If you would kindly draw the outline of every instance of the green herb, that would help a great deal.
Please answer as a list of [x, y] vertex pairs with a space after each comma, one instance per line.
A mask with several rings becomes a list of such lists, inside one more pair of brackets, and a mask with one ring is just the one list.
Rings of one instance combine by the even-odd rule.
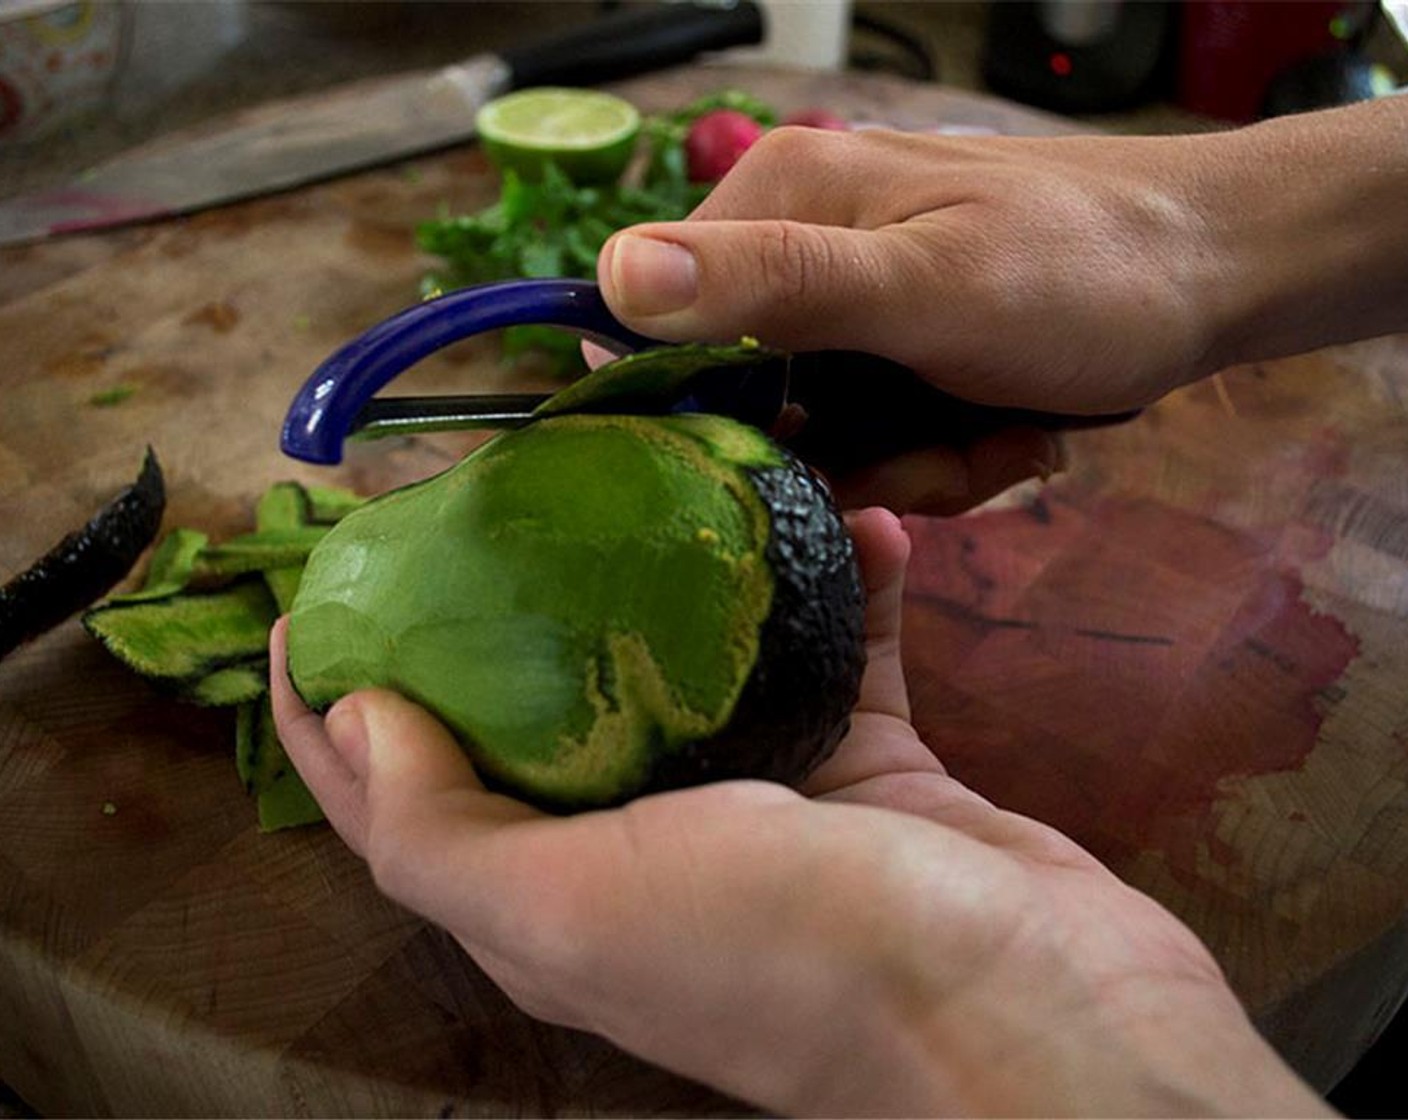
[[641, 222], [682, 219], [705, 194], [707, 188], [686, 183], [681, 170], [678, 183], [666, 180], [639, 186], [578, 187], [554, 164], [548, 163], [540, 182], [526, 182], [511, 170], [505, 172], [499, 201], [472, 215], [441, 217], [418, 227], [420, 247], [443, 258], [447, 267], [431, 276], [430, 285], [441, 290], [512, 277], [585, 277], [592, 274], [601, 245], [618, 229]]
[[[417, 227], [419, 247], [441, 258], [445, 265], [423, 280], [422, 295], [433, 296], [459, 287], [510, 278], [587, 277], [594, 275], [597, 257], [606, 240], [617, 230], [637, 223], [682, 220], [708, 194], [709, 186], [688, 181], [684, 143], [690, 124], [701, 115], [719, 107], [737, 109], [770, 126], [777, 121], [772, 108], [740, 90], [724, 90], [701, 98], [672, 113], [646, 118], [642, 126], [643, 158], [635, 172], [608, 186], [578, 186], [552, 162], [545, 165], [541, 182], [526, 182], [510, 170], [504, 173], [499, 200], [471, 215], [444, 214]], [[578, 338], [546, 326], [511, 327], [502, 337], [505, 356], [512, 358], [531, 350], [544, 351], [560, 374], [577, 373], [581, 368]]]
[[90, 396], [88, 403], [95, 407], [111, 407], [121, 404], [136, 393], [136, 387], [128, 384], [122, 384], [96, 392]]

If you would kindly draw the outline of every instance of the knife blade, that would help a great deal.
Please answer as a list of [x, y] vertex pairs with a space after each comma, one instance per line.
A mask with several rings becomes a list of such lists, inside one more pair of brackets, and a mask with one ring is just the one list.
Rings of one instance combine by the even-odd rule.
[[703, 52], [762, 42], [765, 24], [757, 4], [749, 0], [729, 4], [673, 2], [613, 12], [561, 34], [496, 54], [483, 54], [437, 70], [360, 83], [246, 110], [187, 139], [160, 139], [101, 164], [56, 187], [0, 201], [0, 246], [158, 219], [285, 190], [472, 140], [475, 111], [485, 102], [512, 89], [548, 84], [577, 85], [594, 84], [688, 61]]

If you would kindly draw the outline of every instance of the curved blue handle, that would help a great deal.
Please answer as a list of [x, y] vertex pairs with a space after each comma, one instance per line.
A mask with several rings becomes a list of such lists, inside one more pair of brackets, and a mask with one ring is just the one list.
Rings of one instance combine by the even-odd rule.
[[595, 283], [583, 280], [511, 280], [458, 290], [409, 308], [385, 320], [349, 342], [323, 362], [294, 397], [282, 426], [281, 449], [292, 457], [322, 465], [341, 462], [343, 441], [361, 407], [384, 385], [423, 358], [455, 341], [502, 327], [533, 324], [557, 327], [573, 332], [619, 354], [660, 344], [626, 328], [610, 313]]

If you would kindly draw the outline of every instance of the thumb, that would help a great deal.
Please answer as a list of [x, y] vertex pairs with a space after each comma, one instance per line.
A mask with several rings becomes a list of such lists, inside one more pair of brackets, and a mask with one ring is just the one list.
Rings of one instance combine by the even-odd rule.
[[445, 885], [464, 875], [464, 855], [505, 824], [539, 816], [529, 805], [484, 790], [462, 748], [447, 729], [424, 709], [390, 690], [367, 690], [346, 696], [328, 713], [326, 728], [337, 752], [360, 778], [363, 785], [365, 830], [363, 853], [379, 888], [391, 898], [442, 924], [452, 916], [444, 910], [454, 897]]
[[633, 329], [667, 341], [705, 340], [732, 341], [749, 334], [768, 344], [794, 350], [834, 348], [858, 349], [904, 360], [892, 348], [926, 318], [914, 318], [924, 293], [922, 254], [912, 234], [900, 228], [865, 230], [781, 220], [701, 220], [676, 223], [642, 225], [617, 233], [604, 245], [597, 264], [602, 293], [614, 314]]

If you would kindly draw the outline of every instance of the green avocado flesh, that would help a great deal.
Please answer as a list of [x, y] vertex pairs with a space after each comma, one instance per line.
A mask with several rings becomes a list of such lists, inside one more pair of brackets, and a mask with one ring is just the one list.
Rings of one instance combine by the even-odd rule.
[[767, 553], [773, 514], [752, 483], [752, 472], [782, 467], [784, 455], [756, 429], [716, 416], [574, 415], [549, 418], [495, 439], [440, 476], [384, 495], [342, 519], [313, 550], [294, 601], [289, 633], [289, 670], [295, 686], [309, 705], [321, 710], [349, 691], [370, 686], [390, 687], [427, 707], [453, 730], [487, 781], [547, 807], [583, 807], [616, 803], [644, 789], [659, 758], [722, 732], [752, 674], [774, 595], [774, 575]]

